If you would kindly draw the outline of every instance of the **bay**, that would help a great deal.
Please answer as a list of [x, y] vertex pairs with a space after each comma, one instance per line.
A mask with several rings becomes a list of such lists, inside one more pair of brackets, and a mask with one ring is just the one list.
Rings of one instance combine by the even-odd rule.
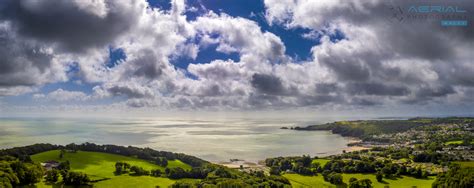
[[308, 155], [327, 155], [340, 153], [347, 148], [347, 144], [352, 140], [326, 131], [295, 131], [287, 129], [280, 129], [281, 127], [304, 126], [310, 124], [329, 122], [331, 119], [288, 119], [282, 118], [278, 119], [272, 118], [224, 118], [220, 119], [204, 118], [190, 118], [186, 119], [180, 118], [25, 118], [0, 118], [0, 148], [7, 148], [38, 143], [66, 144], [90, 142], [100, 144], [130, 145], [140, 147], [149, 147], [153, 149], [184, 153], [202, 158], [209, 161], [216, 162], [227, 161], [234, 158], [255, 162], [262, 160], [268, 157]]

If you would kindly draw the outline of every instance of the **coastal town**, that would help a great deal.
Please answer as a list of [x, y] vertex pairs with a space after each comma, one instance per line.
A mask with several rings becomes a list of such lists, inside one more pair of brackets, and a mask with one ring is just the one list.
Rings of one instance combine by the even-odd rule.
[[301, 182], [304, 188], [304, 182], [312, 182], [317, 181], [317, 174], [322, 173], [323, 179], [319, 180], [321, 184], [328, 183], [335, 185], [347, 184], [342, 178], [364, 177], [364, 179], [350, 182], [355, 187], [377, 187], [394, 180], [404, 183], [409, 182], [411, 186], [420, 187], [432, 186], [437, 187], [450, 187], [452, 181], [470, 182], [474, 171], [474, 151], [474, 118], [448, 117], [450, 118], [415, 118], [404, 120], [372, 120], [342, 121], [304, 127], [281, 128], [299, 131], [315, 131], [328, 130], [341, 135], [359, 138], [359, 141], [349, 143], [348, 146], [359, 148], [351, 151], [345, 151], [341, 154], [319, 157], [302, 156], [270, 158], [266, 160], [266, 164], [270, 169], [270, 174], [282, 174], [291, 181]]
[[354, 142], [349, 145], [354, 146], [359, 146], [367, 148], [382, 147], [387, 148], [391, 147], [396, 149], [409, 148], [413, 149], [415, 153], [420, 153], [420, 150], [424, 151], [426, 147], [433, 149], [439, 154], [448, 155], [455, 160], [461, 160], [474, 161], [474, 156], [473, 149], [474, 125], [471, 121], [470, 123], [451, 123], [431, 124], [414, 128], [407, 131], [395, 133], [372, 135], [368, 138], [359, 142]]

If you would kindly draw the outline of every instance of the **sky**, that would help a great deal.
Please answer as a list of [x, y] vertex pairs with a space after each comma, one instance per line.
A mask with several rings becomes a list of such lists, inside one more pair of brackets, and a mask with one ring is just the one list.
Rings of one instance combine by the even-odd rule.
[[[359, 1], [337, 0], [150, 0], [3, 0], [0, 4], [0, 111], [4, 116], [34, 113], [107, 114], [137, 112], [154, 114], [158, 112], [229, 112], [250, 113], [258, 111], [284, 112], [326, 115], [350, 114], [387, 116], [448, 115], [474, 115], [474, 27], [472, 21], [474, 4], [467, 0], [439, 1], [413, 1], [379, 0]], [[444, 23], [451, 20], [460, 21], [450, 25]]]

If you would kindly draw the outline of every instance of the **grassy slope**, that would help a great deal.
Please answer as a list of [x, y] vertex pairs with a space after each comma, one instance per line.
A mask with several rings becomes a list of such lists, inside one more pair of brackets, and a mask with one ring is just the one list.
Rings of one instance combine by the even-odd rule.
[[[430, 187], [433, 182], [435, 178], [430, 176], [428, 179], [417, 179], [412, 177], [404, 176], [396, 180], [384, 179], [385, 182], [381, 183], [376, 181], [375, 175], [371, 174], [343, 174], [343, 180], [347, 185], [349, 180], [352, 176], [358, 179], [362, 179], [369, 178], [373, 183], [372, 185], [375, 187], [383, 187], [388, 185], [392, 188], [396, 188], [398, 187], [403, 188], [415, 186], [419, 188], [426, 187]], [[304, 176], [296, 174], [285, 174], [283, 176], [289, 179], [293, 187], [338, 187], [336, 186], [324, 181], [322, 175], [314, 176]]]
[[464, 161], [460, 162], [453, 162], [457, 164], [458, 164], [462, 167], [473, 167], [474, 169], [474, 161]]
[[311, 162], [314, 163], [319, 163], [321, 167], [322, 166], [323, 167], [326, 163], [330, 161], [329, 159], [315, 159]]
[[[59, 150], [49, 151], [30, 156], [34, 162], [43, 162], [49, 160], [64, 161], [69, 160], [71, 164], [71, 169], [74, 171], [79, 171], [87, 174], [94, 180], [106, 178], [111, 178], [106, 180], [93, 184], [97, 187], [131, 187], [135, 186], [139, 183], [141, 187], [155, 187], [156, 185], [160, 185], [160, 187], [166, 187], [174, 183], [174, 181], [166, 178], [158, 178], [146, 176], [133, 176], [125, 175], [115, 176], [114, 173], [115, 168], [114, 166], [116, 161], [121, 161], [142, 167], [148, 170], [155, 169], [161, 169], [164, 171], [163, 167], [150, 163], [144, 160], [118, 155], [96, 152], [79, 151], [76, 153], [66, 153], [62, 159], [59, 159]], [[174, 160], [168, 162], [168, 167], [181, 167], [185, 169], [190, 169], [190, 166], [178, 160]], [[40, 187], [44, 187], [44, 183], [37, 186]]]
[[303, 187], [319, 187], [324, 188], [335, 187], [335, 186], [329, 183], [324, 181], [322, 176], [319, 173], [318, 176], [304, 176], [297, 174], [284, 174], [283, 176], [290, 180], [291, 185], [296, 188]]

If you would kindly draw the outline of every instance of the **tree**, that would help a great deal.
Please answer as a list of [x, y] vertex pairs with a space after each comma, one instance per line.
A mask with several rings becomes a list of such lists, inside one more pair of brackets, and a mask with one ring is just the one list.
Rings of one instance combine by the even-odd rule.
[[116, 162], [115, 167], [115, 173], [118, 174], [122, 174], [123, 172], [123, 166], [122, 162]]
[[9, 162], [0, 162], [0, 187], [11, 188], [16, 185], [20, 184], [20, 181], [15, 172], [11, 167]]
[[352, 176], [349, 180], [349, 183], [356, 182], [357, 180], [357, 178], [353, 177]]
[[146, 170], [141, 167], [135, 166], [131, 166], [130, 168], [130, 172], [132, 172], [134, 176], [135, 175], [149, 175], [150, 173], [150, 172]]
[[125, 162], [119, 162], [121, 161], [117, 162], [116, 161], [115, 168], [115, 172], [116, 174], [120, 174], [127, 173], [130, 168], [130, 164], [129, 164]]
[[362, 183], [361, 184], [359, 184], [363, 186], [361, 187], [368, 188], [372, 187], [372, 181], [369, 179], [361, 179], [363, 180], [358, 180]]
[[323, 171], [323, 176], [324, 180], [336, 185], [344, 184], [343, 183], [343, 178], [341, 174], [340, 173], [332, 172], [328, 174], [326, 170], [324, 173]]
[[376, 177], [376, 178], [378, 182], [382, 182], [383, 178], [383, 174], [379, 172], [377, 172]]
[[163, 166], [161, 167], [166, 167], [168, 164], [168, 160], [166, 158], [162, 157], [159, 157], [157, 158], [155, 163], [158, 165]]
[[358, 183], [357, 179], [353, 178], [355, 179], [354, 181], [351, 177], [351, 180], [349, 182], [349, 188], [360, 188], [359, 185], [359, 181]]
[[59, 158], [61, 159], [65, 156], [63, 155], [67, 152], [63, 149], [60, 150]]
[[89, 177], [85, 174], [81, 172], [68, 172], [63, 175], [63, 181], [65, 185], [76, 185], [74, 186], [83, 185], [87, 185], [90, 181]]
[[303, 155], [303, 158], [302, 156], [301, 161], [304, 167], [310, 167], [310, 166], [312, 162], [312, 160], [310, 156]]
[[223, 178], [231, 178], [232, 176], [230, 172], [224, 168], [219, 168], [215, 171], [215, 175], [220, 177]]
[[59, 170], [69, 171], [70, 169], [70, 162], [68, 161], [64, 161], [66, 162], [60, 162], [57, 168]]
[[19, 184], [24, 185], [32, 185], [36, 183], [40, 182], [44, 174], [43, 168], [39, 164], [33, 163], [25, 163], [18, 161], [16, 161], [10, 164], [11, 168], [15, 173], [17, 176], [19, 180]]
[[270, 168], [270, 172], [268, 172], [272, 175], [280, 175], [281, 172], [279, 167], [275, 166], [273, 166]]
[[371, 188], [372, 186], [372, 182], [368, 179], [358, 180], [356, 179], [357, 178], [351, 177], [349, 181], [349, 188]]
[[329, 174], [332, 173], [328, 170], [324, 170], [322, 173], [323, 177], [325, 181], [329, 181]]
[[55, 169], [53, 169], [46, 172], [45, 180], [49, 182], [53, 183], [58, 181], [60, 175], [59, 170]]
[[160, 177], [162, 173], [160, 169], [153, 169], [155, 170], [151, 170], [151, 175], [155, 177]]
[[470, 188], [474, 187], [474, 168], [470, 167], [466, 168], [462, 168], [457, 165], [453, 166], [451, 166], [447, 172], [438, 174], [438, 175], [435, 181], [433, 182], [432, 187], [435, 188], [455, 187], [464, 188]]
[[310, 167], [313, 168], [317, 169], [320, 168], [320, 163], [318, 162], [314, 162], [316, 163], [311, 163]]
[[30, 156], [31, 155], [21, 155], [18, 157], [21, 162], [25, 162], [32, 163], [33, 162]]
[[193, 168], [188, 172], [188, 176], [189, 178], [198, 179], [203, 179], [207, 177], [209, 172], [213, 171], [209, 168], [203, 167], [199, 167], [195, 168], [197, 167]]
[[421, 168], [422, 167], [418, 167], [414, 172], [414, 176], [417, 178], [422, 178], [423, 172]]
[[131, 167], [131, 165], [129, 163], [123, 162], [123, 170], [128, 171]]
[[227, 180], [220, 182], [216, 185], [219, 187], [250, 187], [250, 185], [246, 184], [243, 180], [237, 179], [227, 179]]
[[341, 174], [339, 173], [333, 173], [331, 176], [330, 181], [332, 184], [339, 185], [343, 183], [343, 178]]
[[192, 182], [182, 181], [177, 181], [172, 185], [169, 187], [174, 188], [189, 188], [196, 187]]
[[405, 166], [403, 164], [399, 169], [398, 167], [397, 173], [398, 175], [402, 175], [407, 173], [407, 170]]
[[281, 161], [280, 167], [282, 171], [284, 171], [292, 169], [292, 162], [290, 160], [286, 159], [285, 159]]
[[[172, 179], [176, 179], [185, 178], [188, 176], [187, 172], [183, 169], [179, 167], [175, 167], [177, 168], [166, 168], [166, 172], [168, 177]], [[220, 173], [219, 176], [217, 173], [216, 171], [216, 175], [218, 175], [219, 177]]]

